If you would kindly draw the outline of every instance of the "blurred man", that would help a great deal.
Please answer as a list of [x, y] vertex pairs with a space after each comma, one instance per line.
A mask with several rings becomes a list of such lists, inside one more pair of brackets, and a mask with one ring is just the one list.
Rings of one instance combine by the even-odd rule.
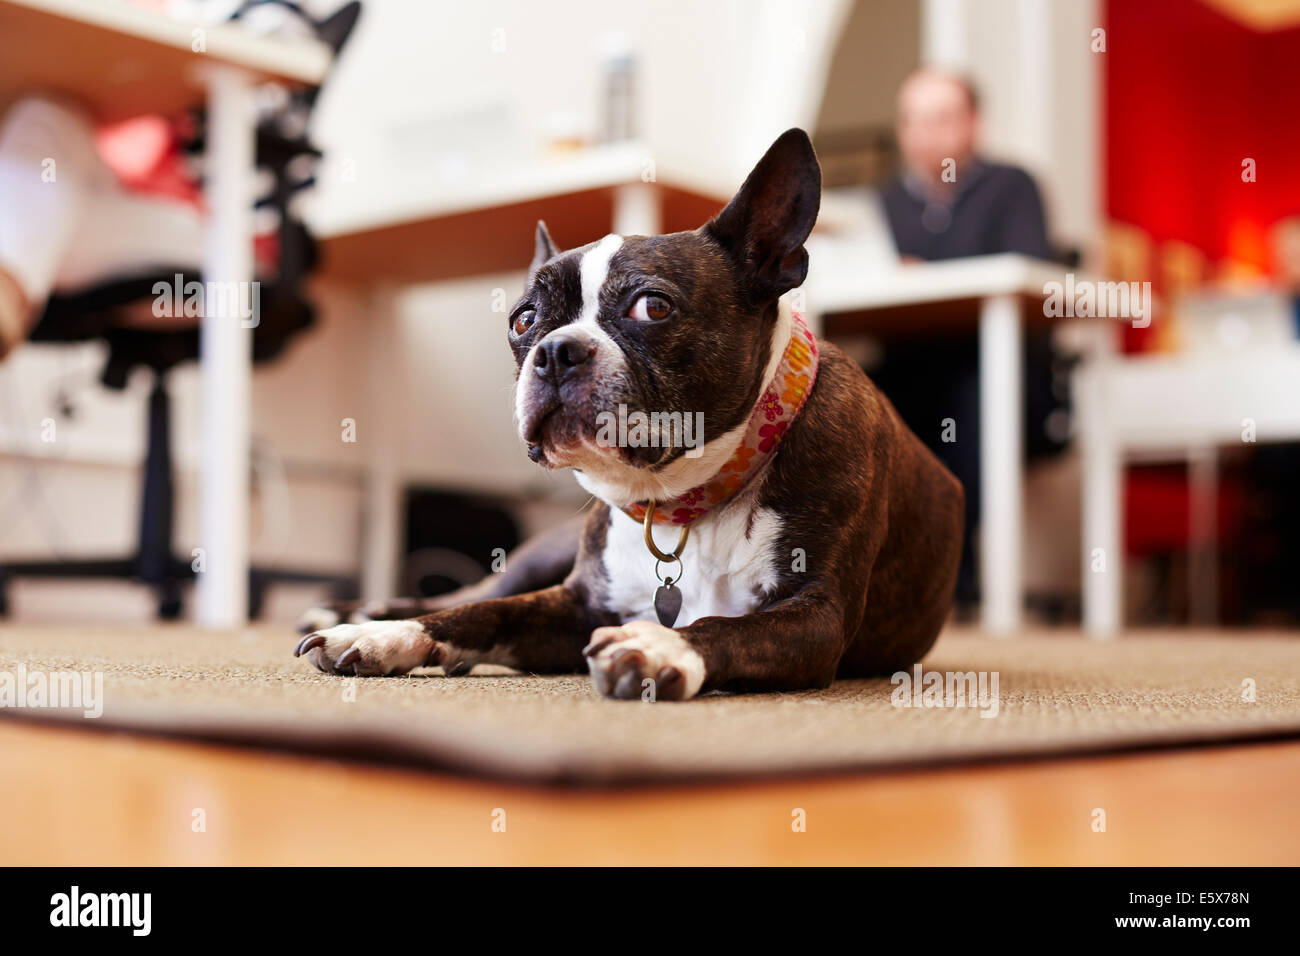
[[1036, 185], [1027, 173], [1017, 167], [994, 164], [979, 158], [976, 152], [979, 120], [977, 96], [968, 80], [930, 68], [913, 72], [899, 88], [897, 134], [904, 167], [902, 175], [883, 195], [887, 214], [902, 256], [930, 260], [1016, 251], [1040, 259], [1056, 258], [1048, 239], [1042, 205]]
[[[884, 208], [900, 254], [906, 260], [934, 260], [1012, 252], [1047, 260], [1058, 258], [1049, 241], [1040, 196], [1032, 177], [1017, 167], [988, 162], [978, 155], [979, 110], [977, 94], [968, 79], [928, 67], [914, 72], [902, 84], [898, 98], [897, 135], [903, 166], [901, 176], [883, 191]], [[888, 344], [882, 364], [870, 373], [910, 426], [966, 485], [966, 542], [957, 594], [959, 603], [969, 606], [978, 598], [974, 537], [980, 507], [978, 342], [974, 332], [958, 336]], [[1026, 339], [1027, 447], [1031, 455], [1056, 450], [1061, 446], [1047, 435], [1045, 424], [1056, 403], [1052, 395], [1050, 343], [1045, 336], [1031, 335]], [[952, 419], [955, 428], [945, 429], [945, 419]]]

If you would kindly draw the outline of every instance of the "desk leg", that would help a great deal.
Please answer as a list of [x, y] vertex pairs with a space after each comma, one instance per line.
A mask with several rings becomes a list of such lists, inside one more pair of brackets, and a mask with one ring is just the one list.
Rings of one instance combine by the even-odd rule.
[[395, 597], [408, 596], [399, 593], [398, 566], [402, 544], [402, 484], [394, 465], [381, 459], [368, 467], [364, 477], [364, 536], [360, 591], [363, 600], [390, 600]]
[[1089, 361], [1075, 373], [1075, 412], [1081, 451], [1082, 483], [1081, 584], [1083, 629], [1091, 638], [1110, 638], [1116, 635], [1122, 623], [1123, 542], [1122, 537], [1123, 499], [1123, 453], [1112, 426], [1107, 381], [1114, 351], [1114, 330], [1107, 324], [1096, 324], [1095, 341]]
[[981, 497], [981, 582], [984, 628], [991, 634], [1002, 636], [1013, 633], [1021, 627], [1023, 594], [1022, 586], [1023, 440], [1022, 329], [1019, 301], [1015, 296], [994, 296], [983, 301], [980, 314]]
[[[205, 552], [205, 568], [197, 579], [197, 620], [203, 627], [224, 629], [242, 626], [247, 618], [249, 555], [249, 462], [251, 387], [251, 334], [240, 317], [207, 296], [201, 330], [201, 468], [199, 484], [199, 541]], [[232, 67], [213, 67], [208, 74], [208, 232], [202, 272], [207, 290], [215, 283], [248, 283], [253, 275], [251, 216], [254, 152], [252, 89], [247, 77]]]
[[400, 320], [395, 291], [385, 286], [374, 291], [369, 300], [369, 365], [363, 438], [359, 447], [365, 451], [366, 465], [364, 480], [363, 522], [364, 532], [361, 577], [361, 597], [366, 600], [387, 600], [408, 595], [400, 593], [398, 569], [402, 559], [403, 533], [403, 485], [400, 468], [402, 453], [398, 425], [401, 409], [398, 372], [406, 368], [399, 353]]
[[1193, 626], [1210, 628], [1217, 624], [1218, 606], [1217, 540], [1218, 536], [1217, 505], [1219, 484], [1217, 450], [1214, 446], [1189, 448], [1189, 560], [1188, 571], [1189, 621]]
[[656, 235], [662, 232], [662, 207], [661, 196], [656, 185], [652, 183], [634, 183], [617, 187], [614, 193], [612, 232], [621, 235]]

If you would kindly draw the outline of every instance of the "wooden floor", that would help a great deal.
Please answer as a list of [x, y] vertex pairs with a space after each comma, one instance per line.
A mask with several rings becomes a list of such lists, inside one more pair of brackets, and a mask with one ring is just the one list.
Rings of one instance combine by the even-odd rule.
[[[750, 784], [589, 792], [539, 789], [275, 754], [0, 721], [0, 864], [1120, 864], [1300, 864], [1300, 743], [1293, 742], [1062, 761]], [[806, 833], [791, 829], [797, 809], [806, 815]], [[1105, 813], [1105, 832], [1093, 832], [1098, 809]]]

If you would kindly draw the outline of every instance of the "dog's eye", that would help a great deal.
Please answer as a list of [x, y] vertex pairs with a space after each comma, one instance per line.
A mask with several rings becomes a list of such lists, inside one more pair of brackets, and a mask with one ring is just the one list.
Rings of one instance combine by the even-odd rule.
[[630, 318], [646, 321], [657, 321], [666, 319], [673, 313], [673, 305], [668, 299], [658, 294], [648, 293], [638, 297], [629, 309], [626, 315]]
[[532, 308], [527, 308], [516, 315], [513, 321], [513, 330], [516, 335], [522, 336], [531, 328], [536, 319], [536, 310]]

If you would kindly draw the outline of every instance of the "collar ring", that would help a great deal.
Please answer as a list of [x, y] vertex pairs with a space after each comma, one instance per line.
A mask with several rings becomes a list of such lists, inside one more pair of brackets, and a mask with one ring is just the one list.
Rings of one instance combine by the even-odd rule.
[[652, 497], [647, 504], [644, 520], [644, 537], [647, 548], [657, 559], [664, 562], [679, 561], [679, 557], [683, 551], [689, 537], [690, 525], [683, 525], [680, 534], [676, 547], [671, 553], [665, 553], [657, 547], [654, 541], [652, 532], [656, 503]]

